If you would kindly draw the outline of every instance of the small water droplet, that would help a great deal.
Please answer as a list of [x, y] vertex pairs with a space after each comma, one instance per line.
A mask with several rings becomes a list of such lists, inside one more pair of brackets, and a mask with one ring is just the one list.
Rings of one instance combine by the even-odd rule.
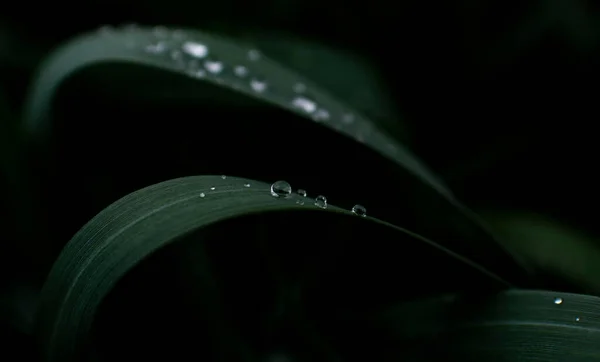
[[253, 90], [260, 93], [264, 92], [267, 88], [268, 86], [265, 80], [258, 78], [254, 78], [250, 81], [250, 85]]
[[563, 303], [563, 299], [559, 297], [557, 297], [554, 299], [554, 303], [558, 305], [562, 304]]
[[293, 87], [294, 92], [298, 93], [302, 93], [306, 91], [306, 85], [302, 83], [296, 83]]
[[579, 322], [580, 320], [580, 318], [578, 317], [576, 317], [575, 321]]
[[218, 74], [222, 72], [224, 68], [224, 66], [222, 62], [217, 60], [206, 60], [204, 63], [204, 67], [205, 67], [207, 71], [213, 74]]
[[270, 191], [272, 196], [277, 197], [287, 197], [291, 194], [292, 190], [292, 189], [289, 183], [285, 181], [277, 181], [271, 185]]
[[327, 208], [327, 200], [325, 196], [320, 195], [315, 198], [315, 200], [314, 205], [316, 206], [324, 209]]
[[300, 205], [304, 205], [305, 201], [304, 203], [304, 200], [298, 200], [297, 199], [296, 204]]
[[303, 197], [306, 197], [307, 196], [307, 192], [303, 189], [298, 189], [297, 192], [297, 194]]
[[307, 113], [312, 113], [316, 111], [317, 107], [316, 103], [310, 99], [305, 97], [300, 96], [295, 98], [292, 101], [292, 105], [297, 108], [301, 109]]
[[362, 217], [366, 217], [367, 215], [366, 208], [363, 206], [358, 204], [353, 206], [351, 211], [355, 214]]
[[252, 49], [248, 51], [248, 59], [251, 61], [256, 61], [260, 59], [261, 58], [261, 54], [259, 50], [255, 49]]
[[243, 77], [247, 76], [248, 72], [248, 70], [245, 66], [239, 65], [234, 67], [234, 73], [239, 77]]
[[205, 193], [200, 193], [200, 197], [204, 198], [205, 197]]
[[245, 187], [249, 188], [251, 185], [250, 183], [245, 183], [244, 186]]
[[328, 111], [324, 109], [320, 109], [315, 112], [313, 117], [315, 121], [319, 121], [328, 120], [330, 117], [330, 115]]
[[222, 175], [221, 177], [224, 181], [227, 177], [226, 175]]
[[207, 56], [209, 52], [208, 48], [206, 45], [196, 42], [190, 41], [186, 41], [188, 42], [183, 43], [182, 48], [183, 51], [192, 56], [196, 58], [203, 58]]
[[214, 191], [216, 188], [217, 187], [212, 187], [209, 189]]
[[344, 114], [342, 117], [342, 122], [346, 124], [352, 124], [354, 121], [354, 115], [349, 113], [350, 114]]

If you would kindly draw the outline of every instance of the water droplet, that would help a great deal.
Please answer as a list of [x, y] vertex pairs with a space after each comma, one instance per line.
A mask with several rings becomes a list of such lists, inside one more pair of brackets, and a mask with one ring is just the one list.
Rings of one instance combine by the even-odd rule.
[[243, 77], [247, 76], [248, 72], [248, 70], [245, 66], [239, 65], [234, 67], [234, 73], [239, 77]]
[[200, 193], [200, 197], [203, 198], [205, 197], [205, 193]]
[[207, 46], [203, 44], [196, 42], [190, 41], [186, 41], [188, 42], [183, 43], [182, 48], [183, 51], [192, 56], [196, 58], [203, 58], [207, 56], [209, 52]]
[[224, 66], [222, 62], [217, 60], [207, 60], [204, 62], [204, 66], [208, 72], [215, 74], [218, 74], [222, 72], [224, 68]]
[[251, 185], [250, 183], [245, 183], [244, 186], [245, 187], [249, 188]]
[[304, 205], [305, 201], [304, 203], [304, 200], [298, 200], [297, 199], [296, 204], [300, 205]]
[[315, 112], [313, 117], [315, 121], [319, 121], [328, 120], [330, 117], [330, 115], [328, 111], [323, 109], [320, 109]]
[[292, 104], [293, 106], [302, 110], [308, 113], [312, 113], [316, 111], [317, 106], [315, 102], [305, 97], [300, 96], [293, 99]]
[[217, 187], [212, 187], [209, 189], [214, 191], [216, 188]]
[[227, 177], [226, 175], [222, 175], [221, 177], [224, 181]]
[[578, 317], [576, 317], [575, 321], [579, 322], [580, 320], [580, 318]]
[[554, 303], [558, 305], [562, 304], [563, 303], [563, 299], [559, 297], [557, 297], [554, 299]]
[[287, 197], [291, 194], [292, 190], [292, 189], [289, 183], [285, 181], [277, 181], [271, 185], [270, 191], [272, 196], [277, 197]]
[[327, 208], [327, 200], [325, 196], [320, 195], [315, 198], [315, 200], [314, 205], [316, 206], [324, 209]]
[[303, 197], [306, 197], [307, 196], [307, 192], [303, 189], [298, 189], [297, 192], [297, 194]]
[[363, 206], [358, 204], [353, 206], [351, 211], [355, 214], [362, 217], [366, 217], [367, 215], [366, 208]]
[[354, 115], [352, 114], [346, 114], [342, 116], [342, 122], [346, 124], [352, 124], [354, 121]]
[[164, 42], [157, 42], [157, 43], [146, 46], [146, 48], [145, 48], [148, 53], [157, 54], [159, 54], [164, 53], [167, 49], [168, 48], [166, 43]]
[[261, 58], [261, 54], [259, 50], [255, 49], [253, 49], [248, 51], [248, 59], [251, 61], [256, 61], [260, 59]]
[[306, 85], [302, 83], [296, 83], [293, 87], [294, 92], [298, 93], [302, 93], [306, 91]]
[[268, 85], [267, 84], [263, 79], [257, 78], [253, 78], [250, 83], [251, 88], [255, 91], [260, 93], [264, 92], [267, 88]]

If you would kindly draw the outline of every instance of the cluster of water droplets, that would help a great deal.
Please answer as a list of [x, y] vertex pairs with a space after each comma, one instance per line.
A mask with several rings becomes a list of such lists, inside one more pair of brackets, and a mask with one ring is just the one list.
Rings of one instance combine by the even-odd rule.
[[[191, 37], [183, 31], [162, 26], [155, 26], [151, 32], [151, 38], [135, 46], [145, 53], [155, 57], [163, 58], [192, 77], [199, 78], [210, 78], [217, 82], [238, 89], [245, 88], [258, 93], [264, 93], [269, 91], [271, 82], [259, 73], [260, 67], [273, 67], [268, 65], [263, 65], [263, 54], [257, 49], [246, 49], [245, 60], [235, 55], [236, 61], [230, 61], [224, 58], [233, 58], [220, 53], [209, 45], [216, 40], [203, 41], [195, 37]], [[332, 117], [331, 110], [317, 101], [316, 97], [312, 96], [309, 87], [303, 82], [299, 81], [277, 89], [277, 99], [286, 98], [290, 100], [288, 106], [299, 112], [306, 114], [314, 120], [320, 122], [335, 119], [333, 123], [334, 127], [340, 129], [347, 129], [354, 125], [355, 115], [351, 112], [342, 112]], [[121, 31], [125, 33], [133, 33], [142, 29], [134, 24], [122, 26]], [[114, 34], [117, 30], [108, 26], [104, 26], [98, 31], [102, 34]]]
[[[288, 198], [293, 195], [293, 191], [291, 186], [288, 182], [284, 181], [277, 181], [270, 185], [270, 192], [273, 197], [280, 198]], [[326, 209], [328, 205], [328, 202], [326, 197], [322, 195], [318, 195], [314, 200], [313, 204], [319, 208]], [[302, 189], [298, 189], [296, 192], [297, 196], [296, 204], [304, 205], [308, 195], [306, 190]], [[367, 215], [366, 208], [363, 206], [358, 204], [352, 207], [351, 211], [355, 214], [362, 217], [366, 217]]]

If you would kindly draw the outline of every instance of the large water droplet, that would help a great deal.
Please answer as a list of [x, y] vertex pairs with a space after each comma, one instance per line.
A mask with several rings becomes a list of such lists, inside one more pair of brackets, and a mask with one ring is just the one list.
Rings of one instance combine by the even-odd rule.
[[563, 303], [563, 299], [559, 297], [557, 297], [554, 299], [554, 303], [558, 305], [562, 304]]
[[254, 78], [250, 81], [250, 85], [253, 90], [260, 93], [264, 92], [267, 88], [268, 86], [266, 82], [266, 81], [260, 78]]
[[183, 43], [182, 48], [183, 51], [188, 54], [196, 58], [203, 58], [207, 56], [209, 52], [208, 48], [206, 45], [196, 42], [190, 41], [186, 41], [188, 42]]
[[317, 108], [317, 106], [315, 102], [308, 98], [301, 96], [297, 97], [292, 100], [292, 105], [297, 108], [301, 109], [307, 113], [314, 113]]
[[307, 194], [306, 190], [302, 189], [298, 189], [297, 192], [297, 194], [303, 197], [306, 197], [307, 195]]
[[204, 67], [205, 67], [207, 71], [213, 74], [218, 74], [222, 72], [224, 68], [224, 66], [222, 62], [217, 60], [206, 60], [204, 63]]
[[200, 193], [200, 197], [203, 198], [205, 197], [205, 193]]
[[234, 67], [234, 74], [238, 76], [239, 77], [244, 77], [248, 75], [248, 70], [245, 66], [239, 65]]
[[256, 61], [260, 59], [261, 58], [261, 54], [259, 50], [255, 49], [253, 49], [248, 51], [248, 59], [251, 61]]
[[352, 213], [362, 217], [366, 217], [367, 214], [366, 209], [364, 206], [357, 204], [352, 207]]
[[320, 195], [315, 198], [315, 200], [314, 205], [316, 206], [324, 209], [327, 208], [327, 200], [325, 196]]
[[271, 185], [270, 191], [272, 196], [277, 197], [287, 197], [291, 194], [292, 190], [291, 186], [288, 182], [284, 181], [277, 181]]

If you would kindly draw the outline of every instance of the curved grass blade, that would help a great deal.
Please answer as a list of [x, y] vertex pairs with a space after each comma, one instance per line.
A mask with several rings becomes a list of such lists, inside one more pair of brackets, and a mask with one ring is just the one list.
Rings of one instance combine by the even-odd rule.
[[[489, 283], [504, 288], [508, 283], [474, 263], [420, 236], [373, 218], [358, 218], [349, 211], [333, 206], [324, 209], [308, 202], [302, 205], [297, 203], [299, 196], [272, 197], [269, 185], [261, 182], [231, 177], [199, 176], [172, 180], [151, 186], [128, 195], [105, 209], [80, 230], [66, 246], [51, 271], [42, 292], [41, 303], [38, 318], [40, 339], [46, 354], [46, 360], [66, 362], [76, 360], [92, 324], [94, 314], [100, 303], [117, 281], [148, 255], [190, 232], [229, 219], [245, 215], [291, 210], [299, 210], [347, 215], [357, 222], [368, 222], [377, 224], [382, 228], [392, 228], [394, 232], [407, 234], [461, 262], [470, 266], [474, 272], [484, 275]], [[230, 352], [245, 360], [251, 359], [245, 349], [240, 348]], [[220, 334], [227, 335], [226, 331], [220, 330]], [[235, 336], [227, 336], [235, 341]]]
[[[26, 103], [24, 120], [26, 132], [37, 137], [46, 137], [51, 129], [51, 107], [53, 98], [61, 83], [78, 71], [96, 63], [115, 62], [128, 62], [157, 68], [178, 73], [223, 87], [227, 87], [310, 118], [347, 135], [375, 150], [404, 167], [446, 197], [451, 197], [451, 191], [407, 149], [376, 128], [374, 124], [353, 109], [340, 102], [312, 82], [272, 61], [255, 49], [239, 46], [231, 40], [198, 31], [182, 30], [127, 28], [122, 30], [108, 29], [79, 37], [55, 51], [42, 66]], [[297, 92], [299, 82], [305, 91]]]
[[600, 346], [597, 342], [600, 331], [600, 298], [586, 295], [532, 290], [507, 290], [494, 295], [448, 295], [399, 304], [384, 312], [372, 316], [362, 324], [356, 323], [356, 328], [371, 328], [380, 338], [372, 348], [385, 348], [384, 344], [395, 345], [405, 345], [408, 341], [415, 347], [410, 351], [398, 348], [387, 349], [387, 358], [405, 359], [409, 356], [418, 360], [501, 361], [600, 361]]

